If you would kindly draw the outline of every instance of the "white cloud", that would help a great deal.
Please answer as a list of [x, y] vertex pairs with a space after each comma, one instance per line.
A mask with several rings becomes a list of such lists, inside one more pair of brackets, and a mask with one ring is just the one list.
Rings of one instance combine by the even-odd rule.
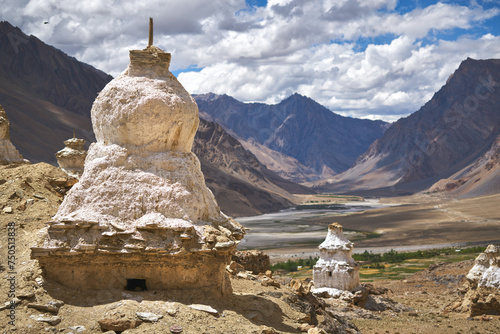
[[128, 65], [128, 50], [142, 48], [147, 44], [148, 17], [155, 17], [155, 44], [173, 54], [171, 70], [193, 67], [203, 68], [198, 72], [182, 72], [178, 78], [191, 93], [212, 92], [231, 95], [240, 100], [274, 103], [295, 92], [306, 95], [337, 112], [358, 117], [394, 120], [416, 110], [427, 101], [466, 57], [479, 58], [500, 57], [499, 37], [490, 32], [478, 37], [476, 31], [457, 39], [440, 40], [439, 33], [450, 34], [459, 27], [466, 34], [500, 13], [499, 8], [485, 9], [474, 3], [468, 7], [438, 2], [426, 7], [418, 7], [406, 13], [396, 12], [396, 0], [363, 1], [357, 0], [270, 0], [266, 7], [249, 8], [243, 0], [208, 1], [204, 0], [158, 0], [145, 2], [130, 0], [102, 1], [6, 0], [0, 9], [1, 17], [25, 31], [79, 59], [116, 76]]

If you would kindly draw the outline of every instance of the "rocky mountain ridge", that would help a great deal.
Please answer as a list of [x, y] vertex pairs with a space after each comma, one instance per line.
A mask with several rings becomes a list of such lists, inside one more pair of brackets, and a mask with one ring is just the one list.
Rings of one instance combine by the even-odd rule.
[[202, 117], [220, 124], [231, 134], [241, 141], [243, 145], [253, 153], [270, 169], [284, 177], [297, 182], [309, 181], [332, 176], [347, 170], [374, 140], [382, 136], [388, 125], [382, 121], [374, 121], [344, 117], [336, 114], [309, 98], [296, 93], [275, 105], [269, 105], [261, 103], [243, 103], [229, 96], [210, 94], [194, 95]]
[[384, 195], [395, 195], [415, 192], [426, 189], [442, 178], [448, 178], [466, 167], [471, 166], [490, 149], [500, 133], [500, 115], [497, 110], [500, 105], [499, 83], [500, 79], [500, 59], [478, 60], [467, 58], [459, 67], [446, 83], [421, 109], [407, 117], [401, 119], [392, 125], [381, 138], [374, 142], [364, 154], [359, 157], [352, 168], [326, 182], [319, 183], [316, 188], [322, 191], [346, 192], [351, 191]]

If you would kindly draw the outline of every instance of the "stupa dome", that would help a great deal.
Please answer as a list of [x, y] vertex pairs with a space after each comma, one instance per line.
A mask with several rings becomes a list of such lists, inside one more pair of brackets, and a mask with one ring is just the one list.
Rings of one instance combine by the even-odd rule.
[[97, 141], [106, 145], [116, 144], [131, 150], [137, 150], [157, 152], [165, 151], [190, 152], [199, 122], [197, 105], [194, 100], [169, 70], [170, 54], [154, 46], [150, 46], [144, 50], [130, 50], [130, 63], [127, 69], [119, 76], [110, 82], [100, 93], [95, 101], [91, 112], [93, 127]]

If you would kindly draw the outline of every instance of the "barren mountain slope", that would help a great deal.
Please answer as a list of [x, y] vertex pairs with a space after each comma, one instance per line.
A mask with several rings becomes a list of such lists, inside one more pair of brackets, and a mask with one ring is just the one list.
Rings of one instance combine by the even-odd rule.
[[27, 36], [19, 29], [6, 22], [0, 22], [0, 103], [6, 111], [11, 122], [11, 140], [26, 159], [36, 162], [44, 161], [52, 163], [57, 162], [53, 154], [65, 146], [61, 143], [72, 136], [74, 131], [88, 142], [95, 140], [91, 130], [90, 111], [93, 101], [99, 92], [113, 77], [88, 65], [68, 56], [59, 50], [47, 45], [34, 36]]
[[451, 196], [456, 196], [460, 198], [469, 197], [473, 197], [498, 193], [500, 189], [500, 135], [491, 146], [491, 148], [478, 159], [471, 164], [446, 179], [443, 179], [435, 183], [429, 190], [431, 192], [443, 192]]
[[487, 151], [500, 133], [500, 115], [498, 111], [500, 104], [500, 59], [476, 60], [468, 58], [460, 66], [441, 89], [420, 110], [405, 118], [400, 119], [389, 128], [382, 137], [373, 143], [366, 153], [362, 155], [351, 169], [317, 186], [320, 191], [356, 191], [389, 187], [397, 195], [403, 188], [405, 192], [413, 192], [425, 189], [441, 178], [447, 178], [463, 168], [473, 163]]

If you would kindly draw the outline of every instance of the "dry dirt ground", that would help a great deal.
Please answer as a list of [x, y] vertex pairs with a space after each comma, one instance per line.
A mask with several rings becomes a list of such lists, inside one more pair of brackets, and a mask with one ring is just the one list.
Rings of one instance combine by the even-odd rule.
[[353, 321], [363, 333], [373, 334], [394, 333], [406, 334], [415, 333], [443, 333], [456, 334], [461, 333], [465, 334], [500, 333], [500, 318], [497, 314], [471, 318], [464, 314], [444, 311], [446, 307], [460, 300], [456, 290], [464, 284], [464, 277], [473, 265], [473, 260], [461, 262], [431, 266], [426, 270], [416, 273], [404, 280], [381, 281], [373, 282], [376, 286], [388, 288], [387, 297], [406, 306], [413, 308], [416, 312], [409, 312], [397, 313], [389, 311], [383, 312], [380, 320], [374, 319], [354, 319]]
[[[448, 199], [442, 197], [424, 196], [412, 199], [420, 204], [405, 204], [398, 206], [367, 211], [362, 213], [340, 217], [336, 220], [346, 229], [366, 231], [381, 233], [382, 237], [371, 239], [361, 240], [356, 243], [356, 247], [366, 247], [406, 245], [419, 245], [500, 240], [500, 194], [460, 200]], [[402, 203], [395, 199], [385, 199], [394, 203]]]
[[[188, 294], [175, 294], [159, 291], [126, 291], [118, 290], [90, 291], [70, 290], [56, 283], [44, 280], [36, 261], [31, 260], [29, 247], [33, 245], [39, 230], [56, 211], [61, 201], [64, 190], [58, 186], [67, 175], [46, 163], [36, 165], [0, 166], [0, 305], [9, 301], [10, 277], [15, 276], [15, 294], [20, 300], [15, 309], [15, 328], [9, 322], [10, 308], [0, 310], [0, 333], [102, 333], [98, 320], [107, 318], [137, 320], [137, 312], [150, 312], [162, 317], [155, 323], [144, 322], [136, 328], [123, 331], [122, 333], [170, 333], [169, 327], [176, 325], [182, 327], [184, 333], [263, 333], [263, 325], [274, 328], [277, 333], [300, 333], [300, 327], [307, 317], [303, 311], [288, 301], [294, 295], [285, 278], [275, 279], [281, 283], [281, 287], [265, 286], [254, 280], [232, 278], [233, 294], [222, 300], [210, 299], [193, 291]], [[437, 266], [431, 270], [417, 273], [403, 281], [379, 281], [372, 283], [377, 287], [386, 287], [390, 289], [386, 297], [412, 308], [412, 312], [382, 311], [368, 311], [339, 300], [324, 299], [333, 313], [346, 316], [364, 333], [422, 333], [426, 332], [443, 333], [500, 333], [500, 320], [498, 316], [489, 316], [482, 319], [467, 319], [467, 314], [445, 313], [444, 308], [449, 304], [459, 300], [456, 291], [463, 276], [473, 266], [471, 261], [463, 263]], [[7, 225], [11, 222], [16, 222], [15, 250], [16, 259], [14, 268], [10, 268], [7, 260], [8, 230]], [[32, 319], [41, 315], [55, 316], [58, 306], [57, 301], [65, 303], [59, 308], [57, 315], [61, 321], [54, 325]], [[208, 305], [217, 310], [216, 314], [195, 310], [188, 306], [194, 303]], [[33, 305], [57, 306], [52, 312], [33, 308]]]

